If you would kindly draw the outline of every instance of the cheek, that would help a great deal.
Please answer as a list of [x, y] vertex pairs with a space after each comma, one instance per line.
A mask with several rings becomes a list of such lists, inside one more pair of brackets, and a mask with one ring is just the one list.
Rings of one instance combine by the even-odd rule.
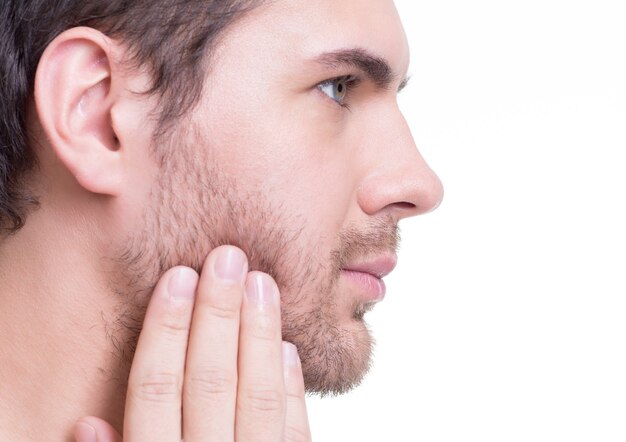
[[[210, 149], [210, 161], [223, 171], [227, 178], [236, 182], [240, 194], [233, 197], [254, 208], [254, 199], [262, 198], [271, 210], [279, 212], [284, 222], [302, 228], [303, 246], [314, 250], [301, 250], [308, 255], [314, 254], [327, 261], [331, 249], [336, 247], [336, 235], [346, 223], [346, 218], [355, 195], [354, 162], [350, 157], [354, 153], [341, 130], [328, 117], [328, 110], [323, 106], [307, 109], [289, 106], [269, 106], [248, 100], [245, 107], [241, 107], [238, 100], [222, 100], [219, 116], [206, 111], [196, 122], [210, 144], [201, 148]], [[293, 111], [285, 115], [285, 107]]]

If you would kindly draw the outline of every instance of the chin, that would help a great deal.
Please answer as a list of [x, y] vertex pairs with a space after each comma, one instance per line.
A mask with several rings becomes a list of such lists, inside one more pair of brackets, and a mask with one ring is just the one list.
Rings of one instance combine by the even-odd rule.
[[363, 316], [374, 307], [375, 303], [363, 299], [350, 287], [344, 287], [336, 284], [339, 280], [331, 278], [332, 284], [317, 287], [312, 291], [300, 290], [298, 298], [291, 294], [285, 295], [282, 313], [283, 339], [296, 345], [301, 360], [306, 392], [323, 397], [345, 394], [360, 385], [371, 367], [373, 350], [375, 343]]
[[315, 394], [321, 397], [342, 395], [359, 386], [371, 368], [373, 348], [375, 343], [363, 318], [364, 309], [355, 311], [349, 322], [332, 328], [324, 333], [320, 329], [310, 332], [308, 342], [303, 343], [302, 350], [298, 347], [301, 358], [306, 391], [310, 394]]

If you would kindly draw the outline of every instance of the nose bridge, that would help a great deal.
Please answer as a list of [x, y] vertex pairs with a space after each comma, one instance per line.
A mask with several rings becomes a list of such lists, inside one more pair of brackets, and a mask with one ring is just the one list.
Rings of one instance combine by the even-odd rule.
[[372, 161], [366, 162], [369, 166], [359, 189], [358, 201], [363, 211], [371, 215], [381, 211], [390, 211], [397, 220], [434, 210], [441, 202], [443, 195], [443, 187], [439, 178], [429, 166], [419, 152], [407, 122], [396, 104], [393, 108], [388, 106], [382, 117], [379, 111], [378, 117], [370, 120], [369, 128], [364, 135], [365, 142], [368, 146], [367, 152], [372, 156]]

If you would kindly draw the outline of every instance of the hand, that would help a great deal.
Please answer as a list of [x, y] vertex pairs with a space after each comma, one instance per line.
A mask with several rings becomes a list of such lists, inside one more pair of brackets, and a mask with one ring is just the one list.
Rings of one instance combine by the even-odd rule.
[[[212, 441], [243, 442], [272, 441], [311, 441], [304, 395], [304, 385], [300, 363], [295, 346], [281, 341], [280, 297], [276, 283], [269, 275], [256, 271], [248, 272], [247, 256], [237, 247], [221, 246], [211, 252], [204, 263], [201, 276], [190, 268], [176, 267], [167, 271], [158, 283], [149, 304], [130, 372], [124, 415], [124, 440], [109, 423], [95, 417], [84, 417], [75, 425], [76, 442], [179, 442], [183, 437], [185, 442]], [[97, 439], [88, 439], [90, 429], [82, 423], [90, 424], [97, 434]]]

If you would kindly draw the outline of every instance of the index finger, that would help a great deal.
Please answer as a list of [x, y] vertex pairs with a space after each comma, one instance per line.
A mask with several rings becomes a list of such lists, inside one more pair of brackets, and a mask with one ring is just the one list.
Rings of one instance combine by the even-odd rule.
[[175, 267], [165, 273], [158, 283], [149, 304], [130, 372], [126, 402], [123, 437], [126, 442], [139, 441], [168, 442], [181, 440], [181, 401], [186, 350], [198, 276], [194, 270], [184, 267]]

